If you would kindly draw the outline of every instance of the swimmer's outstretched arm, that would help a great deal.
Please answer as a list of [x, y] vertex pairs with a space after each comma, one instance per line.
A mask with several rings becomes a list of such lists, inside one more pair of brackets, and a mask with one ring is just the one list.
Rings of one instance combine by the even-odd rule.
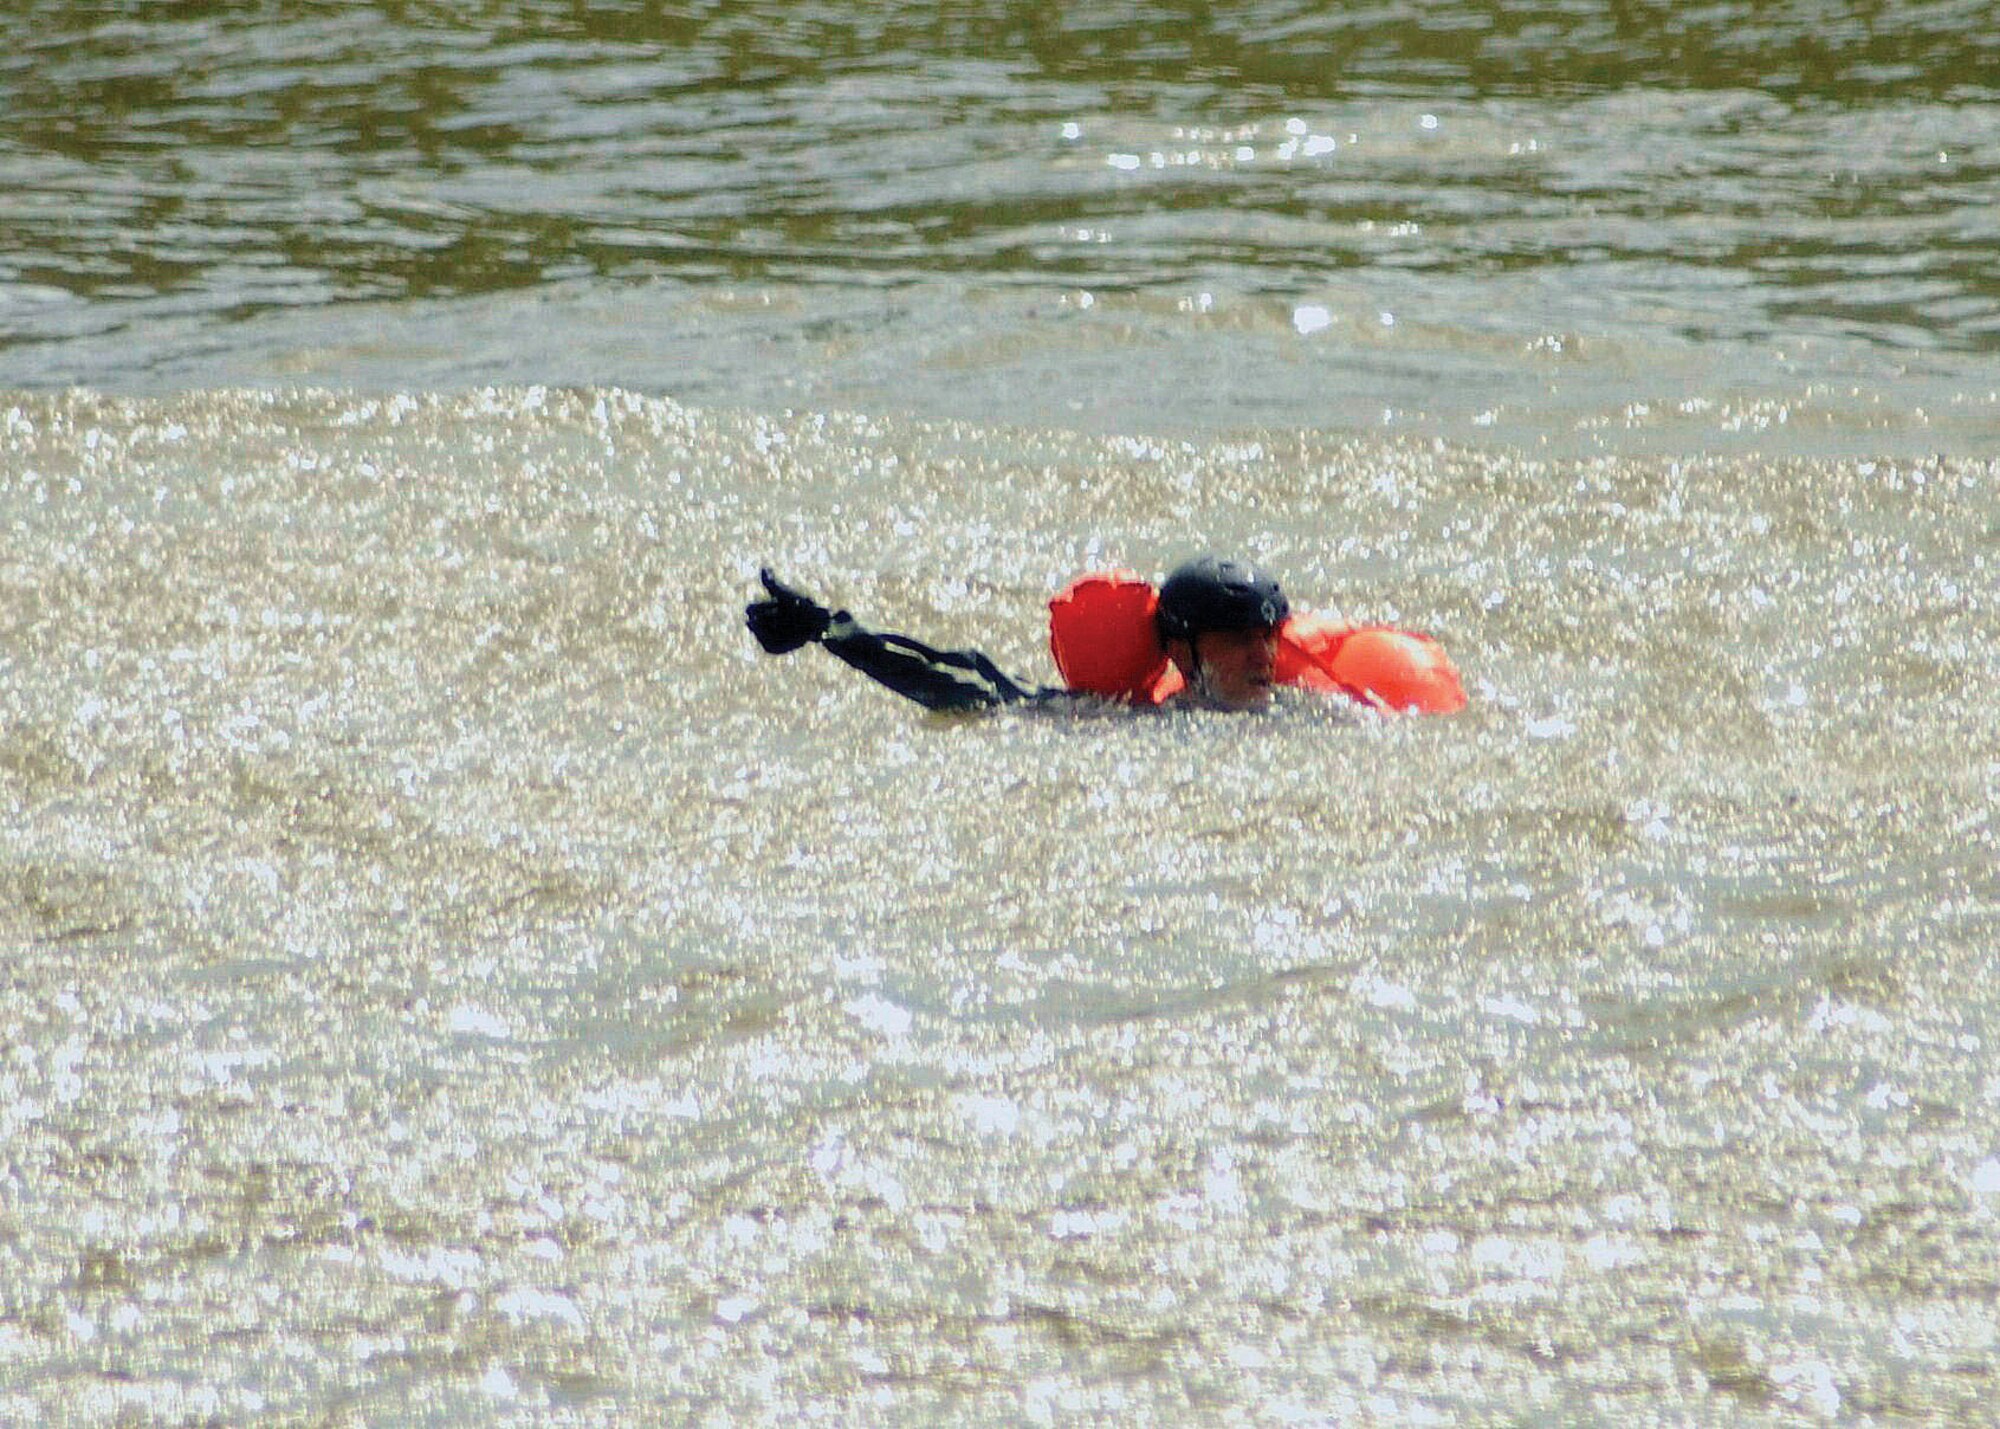
[[809, 643], [821, 643], [834, 655], [896, 693], [936, 711], [971, 711], [1045, 697], [1050, 693], [1023, 686], [1000, 671], [988, 657], [976, 650], [942, 651], [905, 636], [873, 631], [859, 624], [846, 610], [830, 611], [801, 592], [786, 586], [766, 568], [760, 575], [768, 597], [746, 606], [746, 624], [768, 654], [785, 654]]

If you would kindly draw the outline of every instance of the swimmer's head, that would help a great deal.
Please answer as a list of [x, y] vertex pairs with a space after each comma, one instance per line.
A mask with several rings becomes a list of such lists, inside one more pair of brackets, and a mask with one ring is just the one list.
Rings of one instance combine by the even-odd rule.
[[1276, 580], [1250, 564], [1206, 555], [1178, 566], [1161, 587], [1156, 621], [1163, 646], [1192, 689], [1209, 700], [1232, 709], [1258, 709], [1268, 700], [1274, 679], [1278, 632], [1289, 613], [1289, 604]]

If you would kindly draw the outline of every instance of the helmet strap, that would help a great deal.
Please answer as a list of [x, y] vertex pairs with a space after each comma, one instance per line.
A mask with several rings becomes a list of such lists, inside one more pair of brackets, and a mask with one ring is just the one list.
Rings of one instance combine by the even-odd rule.
[[1186, 675], [1186, 684], [1189, 691], [1200, 701], [1207, 701], [1210, 697], [1207, 690], [1198, 645], [1198, 632], [1190, 632], [1186, 639], [1189, 650], [1189, 663]]

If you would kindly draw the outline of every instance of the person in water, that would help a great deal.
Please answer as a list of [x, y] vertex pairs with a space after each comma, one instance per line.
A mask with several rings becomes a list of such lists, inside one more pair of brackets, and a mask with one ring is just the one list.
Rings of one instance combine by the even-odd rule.
[[977, 650], [941, 650], [903, 635], [873, 631], [844, 610], [832, 611], [763, 570], [765, 597], [746, 606], [746, 624], [765, 651], [778, 656], [814, 642], [896, 693], [934, 710], [963, 711], [1091, 696], [1142, 705], [1185, 703], [1225, 710], [1261, 710], [1279, 683], [1339, 693], [1382, 709], [1451, 712], [1466, 703], [1455, 669], [1429, 637], [1380, 627], [1346, 628], [1313, 616], [1295, 617], [1278, 581], [1249, 563], [1203, 555], [1176, 568], [1157, 590], [1129, 573], [1081, 576], [1051, 602], [1051, 645], [1066, 685], [1040, 688], [1014, 680]]

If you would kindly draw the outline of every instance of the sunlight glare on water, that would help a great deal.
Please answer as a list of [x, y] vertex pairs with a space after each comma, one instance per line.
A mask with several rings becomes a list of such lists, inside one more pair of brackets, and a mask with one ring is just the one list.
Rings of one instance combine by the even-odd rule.
[[[1247, 444], [1118, 440], [845, 417], [706, 413], [627, 393], [489, 389], [456, 397], [15, 398], [6, 417], [6, 910], [18, 973], [4, 1000], [11, 1291], [9, 1412], [244, 1418], [345, 1400], [418, 1423], [572, 1411], [587, 1416], [1200, 1417], [1219, 1405], [1377, 1419], [1658, 1413], [1697, 1418], [1970, 1414], [1994, 1343], [1996, 1095], [1990, 1076], [1994, 765], [1990, 463], [1561, 462], [1294, 433]], [[1084, 565], [1169, 563], [1193, 528], [1273, 564], [1299, 603], [1432, 629], [1462, 661], [1477, 701], [1455, 719], [1395, 720], [1292, 696], [1267, 715], [925, 717], [814, 652], [765, 660], [736, 623], [757, 562], [874, 617], [1044, 675], [1040, 603]]]

